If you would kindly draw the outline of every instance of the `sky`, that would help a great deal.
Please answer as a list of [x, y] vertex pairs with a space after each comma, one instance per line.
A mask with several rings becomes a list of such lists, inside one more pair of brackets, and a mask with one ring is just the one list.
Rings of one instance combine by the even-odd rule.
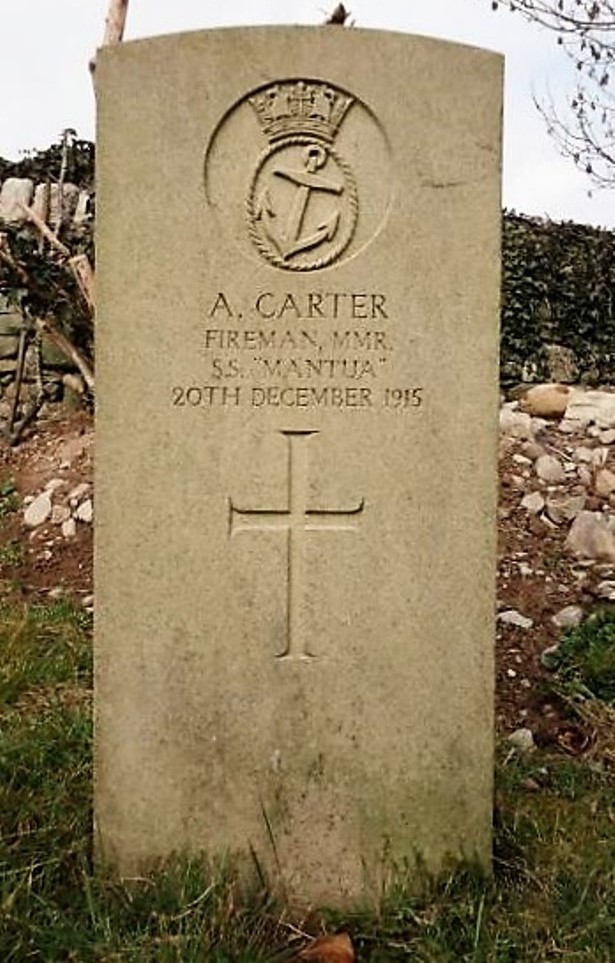
[[[442, 38], [502, 52], [506, 56], [505, 83], [503, 200], [506, 207], [522, 213], [615, 228], [615, 191], [594, 191], [590, 197], [591, 184], [570, 161], [560, 157], [533, 103], [532, 95], [562, 95], [573, 86], [572, 70], [552, 34], [503, 9], [494, 14], [489, 0], [349, 0], [346, 4], [359, 28], [392, 30]], [[94, 139], [95, 104], [87, 63], [103, 37], [108, 0], [0, 0], [0, 157], [17, 160], [23, 150], [47, 148], [69, 126], [82, 138]], [[235, 25], [295, 23], [311, 25], [321, 23], [338, 0], [227, 0], [215, 4], [207, 0], [130, 0], [125, 41], [162, 34]]]

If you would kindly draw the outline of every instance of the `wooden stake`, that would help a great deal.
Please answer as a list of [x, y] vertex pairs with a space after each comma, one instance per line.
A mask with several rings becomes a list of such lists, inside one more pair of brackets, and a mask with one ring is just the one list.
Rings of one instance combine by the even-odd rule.
[[36, 329], [51, 340], [65, 356], [69, 358], [75, 365], [82, 375], [89, 389], [93, 392], [95, 384], [93, 371], [77, 349], [68, 338], [59, 331], [50, 321], [38, 318], [34, 318], [34, 324]]
[[[129, 0], [109, 0], [109, 6], [105, 24], [105, 31], [102, 46], [114, 45], [122, 42], [124, 34], [129, 2]], [[94, 81], [96, 65], [95, 55], [90, 61], [89, 68]]]
[[[50, 321], [37, 318], [33, 322], [35, 328], [50, 339], [67, 358], [72, 361], [81, 373], [88, 387], [93, 393], [95, 384], [93, 371], [81, 354], [68, 338], [59, 331], [55, 327]], [[6, 235], [0, 234], [0, 260], [15, 270], [24, 286], [30, 286], [30, 277], [26, 270], [14, 260]], [[86, 255], [77, 255], [77, 259]]]
[[119, 43], [123, 40], [127, 15], [129, 0], [110, 0], [109, 8], [106, 20], [105, 32], [103, 40], [103, 46]]

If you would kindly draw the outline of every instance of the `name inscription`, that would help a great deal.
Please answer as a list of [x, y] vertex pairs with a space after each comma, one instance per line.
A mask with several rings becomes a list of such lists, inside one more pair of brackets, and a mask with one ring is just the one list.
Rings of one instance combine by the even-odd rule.
[[[243, 304], [223, 290], [215, 293], [206, 305], [200, 350], [205, 369], [202, 382], [172, 386], [171, 403], [176, 408], [279, 408], [388, 409], [394, 411], [417, 411], [424, 403], [423, 386], [405, 382], [407, 371], [400, 374], [395, 363], [394, 325], [387, 297], [383, 292], [314, 291], [305, 293], [267, 291], [258, 291]], [[413, 339], [403, 332], [406, 344]]]

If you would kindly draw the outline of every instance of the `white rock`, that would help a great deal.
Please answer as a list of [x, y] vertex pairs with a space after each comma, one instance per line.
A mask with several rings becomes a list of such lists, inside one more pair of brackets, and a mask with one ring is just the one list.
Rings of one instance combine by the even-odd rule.
[[536, 747], [532, 731], [528, 728], [520, 728], [514, 732], [508, 737], [508, 741], [516, 748], [521, 751], [526, 752], [534, 750]]
[[591, 464], [593, 460], [593, 454], [592, 449], [583, 446], [579, 446], [579, 447], [575, 449], [573, 456], [576, 461], [582, 463]]
[[78, 199], [73, 219], [73, 223], [78, 226], [91, 219], [91, 215], [89, 211], [89, 203], [90, 197], [87, 191], [81, 190]]
[[51, 496], [49, 492], [44, 491], [33, 500], [27, 507], [24, 513], [24, 523], [31, 528], [36, 528], [45, 522], [50, 516], [52, 511]]
[[554, 524], [558, 525], [566, 521], [571, 521], [583, 510], [586, 499], [586, 495], [575, 495], [577, 496], [549, 497], [546, 504], [546, 512], [549, 518]]
[[538, 514], [545, 507], [545, 499], [539, 492], [535, 491], [525, 495], [521, 501], [520, 506], [533, 514]]
[[75, 512], [75, 517], [80, 521], [87, 523], [91, 523], [93, 519], [93, 504], [91, 499], [88, 499], [80, 504]]
[[547, 419], [536, 417], [532, 417], [532, 427], [535, 434], [539, 434], [546, 428], [549, 423]]
[[68, 496], [69, 500], [72, 504], [76, 504], [84, 495], [88, 494], [90, 487], [88, 483], [83, 482], [78, 485], [70, 492]]
[[534, 462], [539, 457], [545, 453], [544, 448], [536, 442], [528, 441], [523, 444], [522, 450], [522, 454]]
[[523, 615], [516, 610], [512, 609], [498, 614], [497, 618], [500, 622], [527, 630], [533, 626], [533, 620]]
[[592, 473], [590, 469], [585, 465], [579, 465], [577, 470], [578, 476], [580, 481], [586, 488], [590, 486], [592, 482]]
[[594, 423], [600, 428], [604, 429], [615, 428], [615, 393], [597, 390], [585, 392], [576, 391], [571, 398], [566, 410], [565, 416], [567, 420], [586, 425]]
[[499, 418], [500, 429], [502, 433], [508, 436], [520, 439], [533, 440], [533, 432], [530, 415], [526, 413], [517, 411], [505, 405], [500, 411]]
[[596, 494], [604, 498], [608, 498], [615, 490], [615, 473], [603, 467], [601, 470], [597, 472], [594, 482], [594, 487]]
[[607, 517], [598, 512], [582, 511], [576, 516], [566, 539], [566, 549], [579, 558], [602, 559], [609, 561], [615, 561], [615, 533], [612, 528]]
[[606, 445], [610, 445], [615, 443], [615, 428], [612, 429], [602, 430], [600, 435], [600, 439], [602, 443]]
[[540, 479], [548, 483], [556, 484], [564, 481], [566, 476], [563, 468], [559, 460], [554, 456], [546, 454], [539, 457], [534, 464], [536, 474]]
[[531, 415], [544, 418], [561, 418], [564, 414], [574, 391], [570, 386], [555, 383], [535, 385], [527, 391], [521, 401], [522, 408]]
[[604, 599], [615, 602], [615, 580], [603, 580], [596, 588], [596, 593], [598, 597]]
[[571, 628], [576, 627], [582, 622], [584, 611], [579, 605], [570, 605], [563, 608], [554, 615], [551, 620], [558, 628]]
[[86, 392], [86, 383], [80, 375], [73, 373], [68, 373], [63, 376], [62, 381], [64, 388], [73, 393], [73, 394], [82, 395]]
[[65, 539], [69, 539], [73, 538], [76, 534], [76, 523], [73, 518], [69, 518], [64, 522], [62, 524], [62, 534]]
[[23, 223], [27, 217], [21, 208], [21, 204], [30, 205], [33, 195], [34, 185], [32, 180], [28, 178], [6, 178], [0, 190], [0, 220], [13, 224]]
[[516, 464], [521, 467], [526, 467], [532, 465], [532, 459], [525, 455], [518, 453], [512, 454], [512, 461]]
[[67, 481], [60, 479], [56, 478], [50, 480], [45, 486], [45, 491], [52, 493], [65, 486]]
[[52, 523], [56, 525], [62, 524], [70, 518], [70, 510], [68, 506], [60, 505], [54, 505], [52, 509], [51, 518]]
[[600, 446], [593, 449], [592, 454], [592, 463], [595, 468], [601, 468], [605, 466], [608, 458], [609, 451], [607, 447]]

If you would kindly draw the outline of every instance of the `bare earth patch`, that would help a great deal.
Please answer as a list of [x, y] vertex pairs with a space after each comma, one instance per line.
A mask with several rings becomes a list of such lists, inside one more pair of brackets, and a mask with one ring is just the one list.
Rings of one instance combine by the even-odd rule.
[[[540, 425], [535, 440], [512, 438], [503, 433], [500, 457], [500, 493], [498, 513], [498, 613], [515, 612], [532, 624], [517, 625], [498, 618], [496, 644], [496, 710], [498, 730], [504, 734], [525, 727], [532, 730], [537, 745], [575, 754], [591, 750], [591, 727], [572, 720], [566, 706], [555, 698], [548, 684], [553, 674], [541, 663], [542, 652], [555, 644], [563, 631], [551, 619], [566, 606], [581, 606], [585, 617], [605, 602], [599, 596], [599, 585], [615, 575], [615, 565], [608, 560], [576, 559], [565, 546], [571, 520], [556, 524], [520, 505], [525, 495], [533, 492], [564, 501], [585, 492], [585, 510], [610, 513], [614, 496], [598, 496], [590, 484], [580, 485], [575, 451], [604, 449], [602, 469], [615, 470], [613, 444], [605, 445], [598, 432], [588, 437], [586, 429], [562, 435], [556, 422]], [[0, 442], [0, 486], [12, 483], [18, 508], [0, 520], [0, 598], [68, 598], [88, 608], [92, 607], [92, 525], [85, 502], [92, 499], [94, 439], [92, 415], [85, 411], [73, 411], [57, 406], [49, 407], [18, 448], [12, 449]], [[564, 479], [554, 485], [541, 480], [535, 473], [536, 450], [528, 450], [534, 445], [557, 458], [566, 470]], [[42, 524], [29, 528], [24, 521], [25, 505], [51, 485], [52, 513]], [[67, 537], [62, 526], [70, 516], [73, 533]]]

